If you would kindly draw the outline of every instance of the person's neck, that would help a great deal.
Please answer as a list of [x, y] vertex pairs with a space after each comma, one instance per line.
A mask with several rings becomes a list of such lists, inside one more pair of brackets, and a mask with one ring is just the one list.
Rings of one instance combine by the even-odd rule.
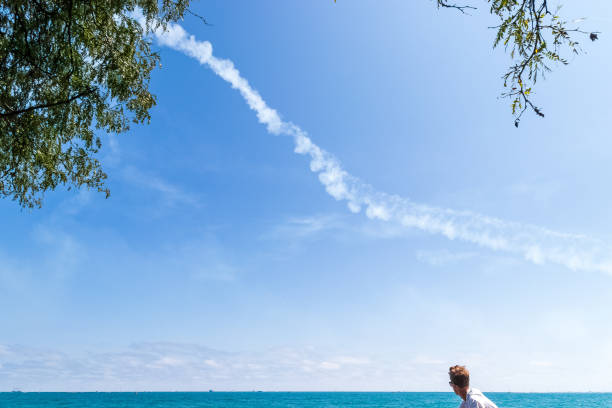
[[469, 387], [464, 387], [466, 388], [460, 389], [458, 393], [460, 397], [461, 397], [463, 401], [466, 401], [467, 397], [467, 392], [468, 394]]

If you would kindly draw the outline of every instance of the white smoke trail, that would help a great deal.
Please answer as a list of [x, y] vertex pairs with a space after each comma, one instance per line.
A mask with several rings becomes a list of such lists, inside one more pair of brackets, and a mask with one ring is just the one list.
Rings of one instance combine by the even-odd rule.
[[337, 200], [345, 200], [350, 211], [356, 213], [364, 209], [367, 217], [395, 223], [407, 227], [415, 227], [433, 234], [441, 234], [452, 240], [457, 239], [473, 243], [488, 248], [520, 255], [526, 259], [537, 264], [550, 263], [562, 265], [573, 270], [606, 272], [612, 275], [612, 260], [603, 243], [584, 236], [560, 233], [536, 226], [510, 222], [470, 212], [432, 207], [415, 203], [405, 198], [376, 191], [371, 187], [345, 171], [335, 157], [312, 142], [305, 131], [290, 122], [283, 121], [277, 111], [269, 107], [260, 95], [240, 74], [231, 61], [213, 56], [210, 42], [197, 40], [179, 25], [169, 24], [165, 31], [159, 30], [153, 32], [160, 44], [182, 52], [210, 68], [219, 76], [238, 90], [250, 108], [256, 112], [259, 122], [265, 125], [271, 134], [292, 136], [295, 142], [295, 153], [311, 156], [310, 169], [317, 174], [328, 193]]

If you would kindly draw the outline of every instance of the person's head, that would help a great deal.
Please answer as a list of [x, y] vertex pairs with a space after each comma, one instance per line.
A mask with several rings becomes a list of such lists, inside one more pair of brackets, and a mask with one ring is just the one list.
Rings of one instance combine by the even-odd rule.
[[449, 368], [449, 375], [450, 379], [449, 384], [453, 389], [456, 394], [462, 396], [466, 393], [469, 388], [469, 372], [465, 366], [456, 365]]

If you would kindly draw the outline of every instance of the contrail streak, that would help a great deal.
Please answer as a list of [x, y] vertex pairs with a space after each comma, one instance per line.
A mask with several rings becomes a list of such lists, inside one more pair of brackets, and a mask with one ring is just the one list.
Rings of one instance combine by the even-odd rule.
[[250, 108], [255, 112], [260, 123], [266, 125], [268, 133], [291, 136], [295, 143], [295, 153], [310, 156], [310, 169], [315, 172], [328, 193], [337, 200], [346, 201], [350, 212], [357, 213], [363, 209], [367, 217], [419, 229], [434, 234], [440, 234], [452, 240], [456, 239], [473, 243], [486, 248], [519, 255], [536, 264], [550, 263], [564, 266], [573, 270], [606, 272], [612, 275], [612, 264], [611, 253], [602, 242], [584, 236], [557, 232], [536, 226], [505, 221], [471, 212], [440, 208], [415, 203], [408, 199], [378, 191], [348, 173], [334, 156], [316, 145], [301, 128], [291, 122], [283, 121], [277, 111], [269, 107], [258, 92], [243, 78], [230, 60], [217, 58], [212, 53], [212, 45], [207, 41], [198, 41], [179, 25], [169, 24], [165, 31], [157, 30], [153, 32], [160, 44], [182, 52], [207, 66], [240, 93]]

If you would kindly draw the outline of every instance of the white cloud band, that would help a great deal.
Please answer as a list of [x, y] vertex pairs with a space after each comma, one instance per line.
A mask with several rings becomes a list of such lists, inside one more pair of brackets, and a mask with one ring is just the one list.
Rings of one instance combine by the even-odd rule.
[[402, 226], [417, 228], [430, 233], [442, 235], [452, 240], [457, 239], [473, 243], [486, 248], [517, 254], [536, 264], [550, 263], [564, 266], [573, 270], [606, 272], [612, 274], [612, 260], [607, 245], [584, 236], [560, 233], [536, 226], [509, 222], [471, 212], [432, 207], [415, 203], [408, 199], [377, 191], [345, 171], [335, 157], [315, 144], [301, 128], [290, 122], [283, 121], [277, 111], [269, 107], [260, 95], [239, 72], [231, 61], [214, 57], [211, 42], [197, 40], [179, 25], [169, 24], [165, 31], [160, 29], [153, 32], [160, 44], [182, 52], [207, 66], [234, 88], [238, 90], [250, 108], [256, 112], [259, 122], [267, 126], [268, 133], [291, 136], [295, 143], [295, 152], [310, 157], [310, 169], [317, 174], [328, 193], [337, 200], [346, 201], [350, 211], [355, 213], [364, 209], [367, 217], [395, 223]]

